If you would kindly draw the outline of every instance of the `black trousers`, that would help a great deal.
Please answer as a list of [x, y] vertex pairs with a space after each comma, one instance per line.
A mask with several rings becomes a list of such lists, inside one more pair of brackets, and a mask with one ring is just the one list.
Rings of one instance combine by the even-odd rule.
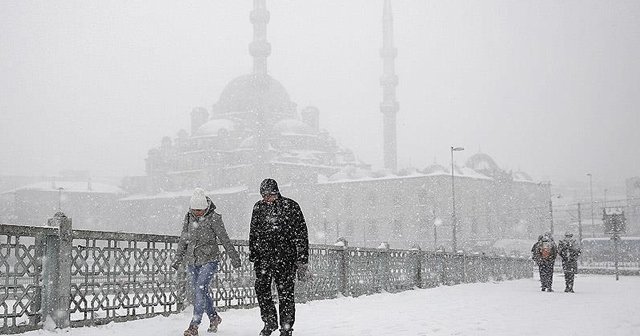
[[[272, 264], [256, 262], [254, 268], [256, 276], [255, 289], [260, 309], [261, 317], [264, 323], [273, 326], [280, 326], [280, 328], [285, 330], [292, 329], [295, 319], [295, 309], [294, 288], [296, 272], [296, 265], [277, 263]], [[279, 324], [274, 301], [272, 296], [271, 285], [274, 280], [277, 288], [279, 305]]]
[[577, 261], [573, 261], [575, 262], [569, 262], [563, 263], [563, 268], [565, 279], [565, 284], [567, 289], [573, 290], [575, 275], [577, 272]]
[[539, 267], [540, 279], [542, 288], [552, 288], [553, 276], [553, 271], [554, 263], [552, 262], [542, 262], [538, 265]]

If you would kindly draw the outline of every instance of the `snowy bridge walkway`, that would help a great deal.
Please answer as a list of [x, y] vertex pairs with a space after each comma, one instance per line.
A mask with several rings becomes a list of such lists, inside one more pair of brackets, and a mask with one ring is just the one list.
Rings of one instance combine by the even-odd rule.
[[[540, 292], [538, 278], [489, 283], [466, 284], [408, 291], [395, 294], [379, 294], [355, 298], [345, 297], [331, 300], [315, 301], [297, 305], [297, 319], [294, 335], [301, 336], [364, 336], [391, 335], [395, 336], [416, 335], [488, 335], [493, 336], [548, 335], [579, 336], [622, 335], [640, 335], [640, 277], [622, 277], [616, 282], [613, 276], [589, 275], [577, 275], [574, 294], [563, 293], [563, 277], [555, 275], [554, 280], [555, 293]], [[112, 336], [144, 335], [157, 336], [181, 336], [190, 319], [191, 308], [181, 314], [122, 323], [113, 323], [103, 326], [72, 329], [68, 332], [59, 333], [43, 330], [28, 332], [21, 335]], [[257, 308], [242, 310], [231, 310], [220, 313], [224, 320], [217, 335], [221, 336], [256, 336], [261, 327]], [[207, 333], [202, 325], [200, 335], [216, 335]]]

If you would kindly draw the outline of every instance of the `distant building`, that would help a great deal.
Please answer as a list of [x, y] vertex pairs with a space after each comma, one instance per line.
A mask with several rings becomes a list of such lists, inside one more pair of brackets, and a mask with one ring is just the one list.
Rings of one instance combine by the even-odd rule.
[[339, 145], [329, 132], [319, 128], [321, 113], [315, 106], [298, 109], [281, 83], [267, 73], [267, 61], [272, 46], [266, 41], [266, 26], [270, 17], [264, 0], [255, 0], [251, 18], [254, 28], [254, 41], [248, 46], [253, 59], [253, 72], [233, 79], [222, 91], [218, 100], [209, 110], [199, 107], [192, 110], [190, 131], [180, 130], [174, 138], [164, 137], [158, 147], [148, 151], [145, 175], [124, 178], [121, 187], [91, 181], [88, 173], [71, 172], [73, 176], [29, 185], [5, 192], [1, 195], [17, 224], [42, 225], [59, 209], [73, 219], [74, 228], [171, 234], [178, 234], [194, 187], [203, 187], [216, 204], [232, 238], [247, 239], [252, 206], [259, 199], [258, 188], [264, 178], [271, 177], [278, 181], [283, 195], [292, 197], [301, 204], [310, 232], [310, 240], [315, 243], [332, 243], [339, 239], [346, 239], [350, 246], [378, 247], [383, 242], [397, 248], [419, 245], [426, 250], [441, 246], [450, 251], [452, 244], [452, 177], [455, 183], [455, 195], [458, 248], [486, 250], [500, 238], [533, 239], [550, 227], [549, 184], [534, 182], [527, 173], [505, 171], [486, 153], [475, 153], [461, 166], [454, 167], [453, 176], [449, 162], [443, 166], [436, 163], [424, 168], [396, 169], [396, 131], [395, 116], [400, 109], [394, 92], [398, 81], [394, 68], [395, 54], [390, 0], [385, 0], [383, 19], [383, 74], [381, 80], [383, 95], [380, 111], [382, 115], [385, 169], [373, 170], [370, 165], [359, 161], [352, 151]]
[[[399, 110], [394, 91], [398, 81], [393, 64], [396, 52], [393, 43], [392, 19], [390, 1], [385, 1], [383, 18], [384, 41], [381, 53], [384, 65], [382, 83], [384, 94], [381, 106], [384, 122], [384, 151], [385, 170], [375, 171], [368, 165], [357, 160], [353, 152], [340, 146], [328, 132], [319, 128], [320, 111], [312, 106], [299, 111], [282, 84], [268, 74], [266, 60], [272, 48], [266, 40], [266, 26], [270, 17], [263, 0], [256, 0], [250, 21], [254, 24], [254, 39], [249, 48], [254, 64], [253, 73], [236, 78], [228, 84], [210, 110], [200, 107], [191, 112], [191, 131], [180, 130], [176, 138], [164, 137], [159, 147], [150, 150], [146, 162], [146, 176], [126, 178], [122, 184], [127, 196], [119, 200], [120, 212], [140, 214], [127, 217], [128, 226], [138, 231], [177, 233], [192, 190], [197, 186], [205, 188], [218, 207], [232, 236], [238, 238], [247, 238], [252, 204], [259, 199], [258, 186], [262, 178], [273, 177], [280, 183], [282, 192], [300, 202], [309, 225], [311, 241], [331, 243], [343, 236], [354, 245], [378, 246], [381, 241], [389, 241], [392, 247], [451, 245], [451, 171], [437, 164], [421, 169], [396, 170], [395, 115]], [[548, 203], [548, 185], [537, 184], [525, 173], [503, 171], [487, 154], [479, 153], [455, 170], [456, 206], [459, 221], [458, 240], [461, 247], [474, 248], [502, 237], [533, 238], [546, 229], [549, 222]], [[434, 231], [434, 221], [443, 224]]]
[[640, 177], [633, 177], [626, 179], [626, 194], [628, 202], [627, 206], [625, 210], [625, 216], [627, 220], [627, 235], [631, 235], [640, 236]]
[[20, 187], [4, 193], [4, 195], [11, 195], [15, 202], [13, 207], [16, 220], [15, 224], [41, 226], [58, 211], [64, 212], [67, 216], [72, 218], [74, 229], [93, 229], [102, 228], [115, 231], [122, 230], [124, 226], [119, 227], [117, 221], [113, 218], [118, 218], [117, 211], [118, 200], [124, 196], [120, 188], [108, 184], [93, 182], [89, 179], [84, 181], [52, 179], [48, 182], [40, 182]]

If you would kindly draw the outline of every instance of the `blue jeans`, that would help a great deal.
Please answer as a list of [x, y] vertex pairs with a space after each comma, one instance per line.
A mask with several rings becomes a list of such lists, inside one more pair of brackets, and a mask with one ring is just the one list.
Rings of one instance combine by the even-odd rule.
[[198, 266], [189, 266], [187, 271], [191, 274], [194, 293], [194, 310], [191, 325], [199, 325], [201, 322], [205, 309], [207, 314], [210, 318], [217, 315], [212, 299], [209, 292], [209, 285], [214, 275], [218, 270], [218, 261], [214, 261]]

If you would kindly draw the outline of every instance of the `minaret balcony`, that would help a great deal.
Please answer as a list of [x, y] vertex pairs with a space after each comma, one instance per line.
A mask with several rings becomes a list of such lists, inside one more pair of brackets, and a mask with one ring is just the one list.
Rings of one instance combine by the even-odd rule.
[[399, 103], [395, 101], [390, 101], [392, 102], [382, 102], [380, 105], [380, 111], [384, 114], [394, 114], [398, 112], [399, 110]]
[[271, 53], [271, 46], [269, 42], [265, 41], [254, 41], [249, 44], [249, 49], [251, 56], [256, 57], [266, 57], [270, 55]]

